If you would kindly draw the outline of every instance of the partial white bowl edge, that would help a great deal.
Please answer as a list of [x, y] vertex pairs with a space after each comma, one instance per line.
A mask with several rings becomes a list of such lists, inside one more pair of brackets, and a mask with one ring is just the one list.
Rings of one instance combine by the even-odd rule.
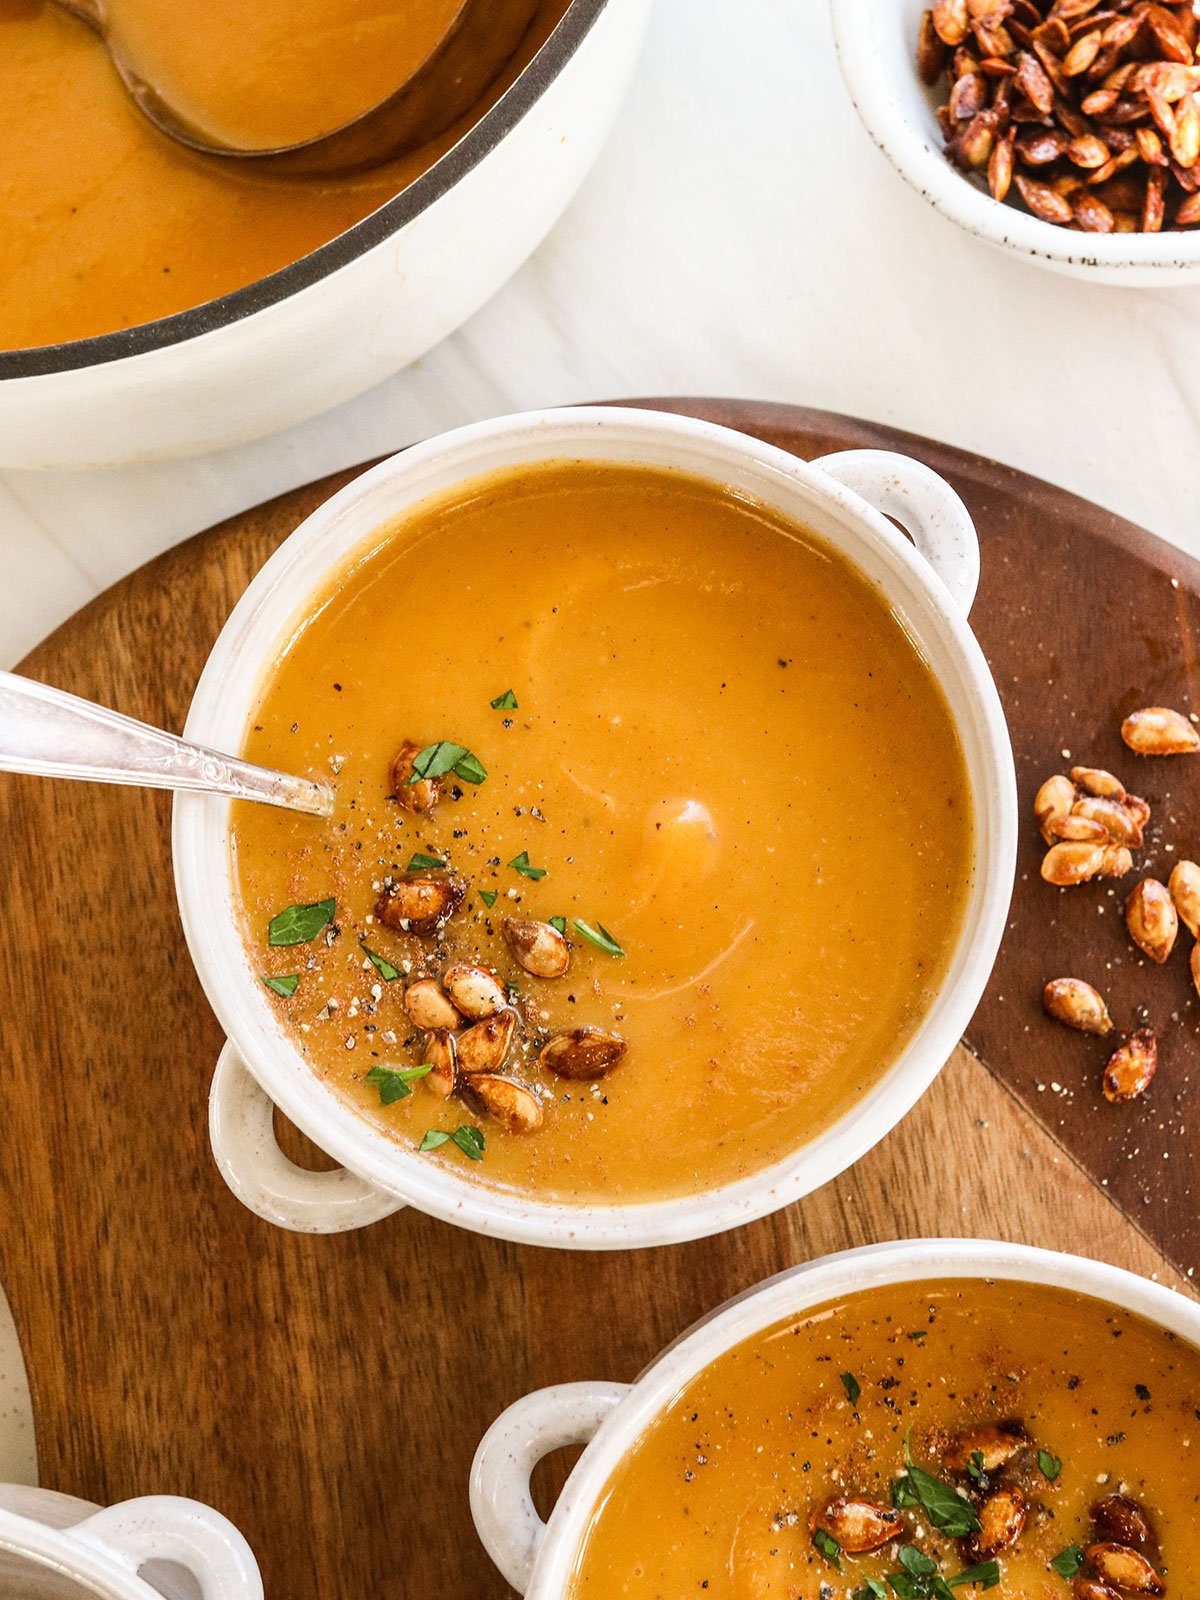
[[957, 226], [996, 247], [1058, 272], [1099, 283], [1139, 287], [1175, 287], [1200, 280], [1200, 231], [1090, 235], [1045, 222], [1007, 203], [1001, 203], [953, 166], [945, 154], [932, 99], [916, 68], [916, 47], [921, 16], [926, 7], [921, 0], [830, 0], [837, 52], [846, 86], [867, 132], [892, 165], [929, 204]]

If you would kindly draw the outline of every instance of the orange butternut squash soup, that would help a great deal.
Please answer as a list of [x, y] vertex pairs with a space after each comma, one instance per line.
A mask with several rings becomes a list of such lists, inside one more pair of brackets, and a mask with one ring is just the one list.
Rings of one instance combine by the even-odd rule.
[[[302, 257], [369, 215], [431, 167], [471, 127], [529, 62], [566, 11], [569, 0], [541, 0], [522, 46], [472, 112], [422, 147], [365, 171], [322, 177], [275, 175], [265, 167], [194, 153], [157, 131], [133, 104], [102, 43], [87, 25], [48, 0], [0, 0], [0, 202], [6, 225], [0, 233], [0, 350], [42, 346], [108, 333], [178, 312], [238, 289]], [[108, 0], [107, 14], [129, 57], [173, 106], [209, 131], [256, 148], [315, 136], [359, 115], [403, 83], [441, 38], [458, 8], [456, 0], [211, 0], [181, 15], [177, 0]]]
[[964, 758], [941, 689], [885, 599], [825, 543], [760, 506], [683, 475], [630, 467], [559, 462], [477, 481], [404, 517], [317, 597], [265, 682], [244, 746], [250, 760], [334, 779], [338, 811], [329, 823], [250, 805], [234, 809], [232, 847], [248, 948], [313, 1070], [393, 1138], [499, 1185], [568, 1201], [632, 1201], [690, 1194], [746, 1176], [801, 1146], [852, 1106], [896, 1058], [935, 996], [957, 939], [972, 867], [972, 816]]
[[874, 1289], [781, 1324], [732, 1349], [685, 1386], [612, 1475], [578, 1555], [568, 1600], [671, 1600], [694, 1595], [721, 1600], [948, 1600], [991, 1592], [1000, 1600], [1120, 1600], [1120, 1595], [1194, 1595], [1200, 1585], [1200, 1351], [1125, 1311], [1058, 1289], [964, 1280]]

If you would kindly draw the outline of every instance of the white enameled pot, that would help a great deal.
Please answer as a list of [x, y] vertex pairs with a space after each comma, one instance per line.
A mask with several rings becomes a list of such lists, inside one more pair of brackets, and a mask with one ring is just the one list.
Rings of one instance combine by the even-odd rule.
[[946, 218], [972, 234], [1031, 263], [1099, 283], [1140, 287], [1173, 287], [1200, 279], [1200, 229], [1108, 235], [1078, 232], [1042, 220], [1012, 204], [996, 202], [981, 183], [966, 176], [947, 159], [935, 115], [936, 97], [921, 81], [916, 63], [918, 31], [928, 0], [830, 0], [838, 54], [846, 85], [867, 132], [911, 187]]
[[193, 1500], [171, 1496], [145, 1496], [102, 1510], [86, 1502], [40, 1488], [0, 1484], [0, 1593], [28, 1600], [262, 1600], [263, 1588], [255, 1558], [241, 1533], [219, 1513]]
[[[830, 1256], [794, 1268], [730, 1300], [673, 1344], [631, 1385], [608, 1382], [569, 1383], [541, 1390], [515, 1402], [492, 1426], [476, 1452], [471, 1479], [471, 1508], [483, 1545], [510, 1585], [531, 1600], [563, 1600], [583, 1536], [613, 1473], [684, 1386], [726, 1352], [754, 1335], [830, 1301], [882, 1286], [960, 1278], [1057, 1286], [1132, 1312], [1200, 1346], [1200, 1304], [1122, 1270], [1086, 1259], [1012, 1244], [971, 1240], [919, 1240], [885, 1243]], [[546, 1525], [539, 1517], [530, 1494], [530, 1475], [540, 1458], [570, 1444], [587, 1444]]]
[[460, 325], [492, 295], [540, 242], [575, 192], [614, 120], [640, 46], [652, 0], [573, 0], [557, 29], [516, 82], [442, 160], [390, 202], [330, 243], [248, 287], [177, 315], [105, 336], [36, 350], [0, 353], [0, 468], [77, 467], [146, 461], [224, 448], [282, 429], [346, 401], [412, 362]]
[[[979, 573], [974, 526], [956, 493], [930, 470], [907, 458], [878, 451], [852, 451], [810, 465], [752, 438], [690, 418], [613, 407], [527, 414], [479, 424], [425, 443], [368, 471], [315, 512], [267, 562], [232, 613], [204, 669], [186, 722], [186, 737], [219, 748], [240, 749], [263, 678], [284, 640], [334, 573], [381, 528], [427, 498], [485, 474], [550, 458], [643, 463], [701, 477], [763, 502], [835, 546], [886, 596], [940, 681], [962, 741], [976, 822], [974, 858], [961, 931], [942, 991], [910, 1042], [874, 1087], [832, 1127], [773, 1166], [702, 1195], [641, 1204], [577, 1207], [498, 1190], [430, 1161], [388, 1137], [310, 1071], [273, 1008], [242, 941], [230, 867], [228, 802], [194, 793], [175, 797], [174, 868], [183, 924], [197, 971], [229, 1040], [214, 1077], [209, 1114], [214, 1154], [229, 1185], [250, 1208], [281, 1226], [303, 1231], [336, 1231], [374, 1221], [408, 1204], [470, 1229], [517, 1241], [581, 1248], [626, 1248], [677, 1242], [729, 1229], [787, 1205], [844, 1170], [893, 1127], [931, 1083], [958, 1040], [986, 984], [1003, 929], [1013, 881], [1016, 833], [1015, 777], [1007, 729], [988, 667], [966, 620]], [[336, 1173], [310, 1173], [287, 1162], [273, 1137], [273, 1103], [342, 1166]], [[900, 535], [884, 511], [912, 530], [915, 545]]]

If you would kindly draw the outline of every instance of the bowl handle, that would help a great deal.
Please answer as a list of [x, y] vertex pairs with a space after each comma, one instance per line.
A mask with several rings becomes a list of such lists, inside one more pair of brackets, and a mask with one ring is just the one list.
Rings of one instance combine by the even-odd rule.
[[546, 1527], [535, 1508], [529, 1484], [534, 1467], [546, 1455], [566, 1445], [588, 1443], [611, 1412], [629, 1392], [629, 1385], [595, 1381], [563, 1384], [542, 1389], [515, 1402], [493, 1423], [477, 1449], [471, 1472], [470, 1500], [473, 1519], [487, 1553], [510, 1585], [522, 1595], [529, 1584]]
[[907, 530], [919, 552], [937, 574], [964, 615], [969, 614], [978, 586], [980, 563], [977, 533], [969, 512], [958, 494], [944, 479], [928, 467], [901, 454], [873, 449], [843, 451], [819, 458], [811, 463], [881, 512], [895, 519]]
[[261, 1600], [263, 1587], [257, 1562], [243, 1535], [221, 1514], [193, 1500], [171, 1496], [151, 1496], [132, 1499], [99, 1512], [68, 1529], [67, 1536], [109, 1556], [134, 1573], [147, 1561], [164, 1560], [182, 1564], [195, 1577], [205, 1600]]
[[210, 1090], [209, 1127], [212, 1150], [220, 1172], [238, 1199], [259, 1217], [294, 1232], [331, 1233], [352, 1230], [374, 1222], [404, 1208], [405, 1202], [344, 1168], [317, 1173], [296, 1165], [282, 1152], [274, 1133], [274, 1103], [254, 1078], [232, 1042], [227, 1042], [219, 1058]]

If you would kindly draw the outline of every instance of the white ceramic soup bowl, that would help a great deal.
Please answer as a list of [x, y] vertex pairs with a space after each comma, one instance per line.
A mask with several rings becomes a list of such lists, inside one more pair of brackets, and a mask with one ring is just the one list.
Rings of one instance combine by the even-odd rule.
[[1034, 264], [1100, 283], [1146, 287], [1169, 287], [1200, 280], [1200, 229], [1144, 234], [1092, 234], [1078, 232], [1040, 220], [1014, 204], [995, 202], [983, 184], [966, 176], [947, 159], [935, 115], [936, 93], [923, 85], [915, 63], [918, 26], [930, 0], [831, 0], [837, 50], [845, 82], [867, 132], [911, 187], [944, 216], [967, 231]]
[[262, 1600], [263, 1588], [255, 1558], [241, 1533], [219, 1513], [193, 1500], [169, 1496], [140, 1497], [103, 1510], [83, 1501], [40, 1488], [0, 1484], [0, 1594], [27, 1600]]
[[[963, 744], [975, 817], [974, 857], [961, 930], [939, 998], [877, 1085], [829, 1129], [772, 1166], [704, 1194], [648, 1203], [577, 1207], [490, 1188], [402, 1147], [320, 1080], [285, 1031], [245, 948], [231, 872], [228, 801], [188, 793], [175, 797], [174, 870], [183, 924], [200, 979], [229, 1039], [212, 1084], [210, 1126], [215, 1157], [232, 1190], [253, 1210], [281, 1226], [303, 1231], [336, 1231], [374, 1221], [408, 1204], [470, 1229], [521, 1242], [588, 1248], [630, 1248], [697, 1238], [744, 1223], [790, 1203], [845, 1169], [890, 1130], [927, 1088], [958, 1041], [987, 981], [1004, 925], [1014, 873], [1017, 804], [1011, 747], [994, 683], [965, 617], [978, 581], [978, 552], [973, 526], [958, 496], [930, 470], [899, 455], [855, 450], [810, 465], [756, 440], [694, 419], [620, 408], [589, 408], [518, 416], [472, 426], [418, 446], [373, 468], [322, 506], [275, 552], [234, 609], [202, 673], [186, 724], [186, 736], [221, 749], [240, 750], [262, 683], [284, 642], [334, 574], [383, 527], [419, 503], [481, 475], [546, 459], [569, 458], [644, 464], [698, 476], [765, 503], [839, 549], [886, 597], [939, 679]], [[273, 1103], [342, 1166], [335, 1174], [303, 1171], [284, 1158], [273, 1136]], [[901, 536], [882, 510], [911, 526], [917, 547]]]
[[[494, 1423], [477, 1450], [471, 1477], [471, 1508], [483, 1545], [509, 1584], [529, 1600], [562, 1600], [580, 1544], [614, 1471], [685, 1385], [726, 1352], [760, 1332], [830, 1301], [882, 1286], [960, 1278], [997, 1280], [1065, 1288], [1136, 1314], [1200, 1346], [1200, 1304], [1127, 1272], [1086, 1259], [1012, 1244], [971, 1240], [919, 1240], [887, 1243], [833, 1255], [793, 1268], [729, 1301], [674, 1343], [632, 1384], [581, 1381], [547, 1388], [517, 1401]], [[535, 1510], [529, 1487], [531, 1471], [543, 1456], [570, 1444], [587, 1444], [546, 1525]]]
[[93, 338], [32, 350], [0, 352], [0, 468], [76, 467], [151, 460], [225, 448], [297, 423], [347, 400], [417, 359], [471, 316], [525, 260], [560, 215], [592, 163], [616, 115], [640, 48], [652, 0], [573, 0], [558, 26], [518, 79], [440, 161], [374, 213], [306, 256], [247, 287], [169, 317]]

